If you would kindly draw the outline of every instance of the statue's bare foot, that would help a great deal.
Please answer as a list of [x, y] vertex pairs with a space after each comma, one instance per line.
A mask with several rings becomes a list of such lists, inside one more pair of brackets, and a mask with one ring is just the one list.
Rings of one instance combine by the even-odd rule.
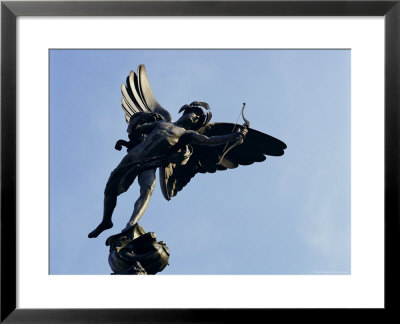
[[95, 238], [101, 233], [104, 231], [113, 227], [113, 223], [111, 221], [109, 222], [102, 222], [91, 232], [88, 235], [89, 238]]

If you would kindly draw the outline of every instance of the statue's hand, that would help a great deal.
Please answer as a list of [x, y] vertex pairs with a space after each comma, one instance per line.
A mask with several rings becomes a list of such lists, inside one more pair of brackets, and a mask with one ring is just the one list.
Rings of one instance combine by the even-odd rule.
[[153, 119], [154, 122], [161, 120], [164, 120], [164, 118], [159, 114], [154, 112], [152, 113]]
[[123, 146], [127, 148], [128, 149], [130, 148], [132, 143], [130, 142], [128, 142], [124, 140], [121, 139], [117, 141], [115, 145], [115, 149], [121, 151], [122, 147]]
[[115, 145], [115, 149], [119, 151], [121, 151], [122, 147], [124, 141], [122, 140], [118, 140]]
[[236, 132], [240, 137], [241, 140], [244, 140], [245, 136], [247, 135], [248, 131], [247, 127], [239, 126], [236, 131]]

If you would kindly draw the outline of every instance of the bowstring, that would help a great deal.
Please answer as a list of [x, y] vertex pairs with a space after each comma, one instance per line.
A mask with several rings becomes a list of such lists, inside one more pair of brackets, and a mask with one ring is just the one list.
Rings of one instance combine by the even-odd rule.
[[[241, 111], [240, 111], [238, 116], [236, 120], [233, 128], [231, 132], [232, 133], [233, 133], [236, 127], [241, 115]], [[222, 152], [222, 157], [228, 145], [229, 141], [225, 144], [223, 151]]]

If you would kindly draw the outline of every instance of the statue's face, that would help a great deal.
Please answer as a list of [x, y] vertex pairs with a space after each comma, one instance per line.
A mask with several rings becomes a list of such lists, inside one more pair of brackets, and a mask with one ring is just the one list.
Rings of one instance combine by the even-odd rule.
[[184, 113], [181, 118], [184, 122], [187, 128], [190, 129], [197, 129], [197, 127], [199, 120], [202, 117], [197, 114], [198, 113], [191, 111], [193, 112]]
[[192, 123], [193, 124], [197, 124], [197, 123], [199, 120], [200, 116], [194, 112], [190, 113], [188, 117], [189, 117], [189, 118]]

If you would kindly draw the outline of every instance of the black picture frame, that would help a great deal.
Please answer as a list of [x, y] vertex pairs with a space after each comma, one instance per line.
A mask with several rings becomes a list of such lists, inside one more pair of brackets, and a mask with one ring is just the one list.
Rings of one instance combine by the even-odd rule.
[[[348, 315], [364, 316], [371, 320], [375, 316], [382, 322], [384, 316], [397, 311], [397, 294], [399, 289], [398, 266], [396, 260], [399, 254], [400, 221], [399, 216], [399, 170], [400, 76], [400, 0], [362, 1], [353, 0], [345, 1], [325, 0], [303, 1], [270, 0], [248, 1], [166, 1], [1, 1], [1, 270], [1, 322], [10, 323], [135, 323], [161, 322], [165, 323], [236, 322], [245, 316], [250, 322], [254, 319], [261, 318], [266, 320], [275, 313], [289, 310], [296, 313], [297, 319], [321, 320], [321, 311], [329, 312], [331, 319], [342, 319], [343, 314], [338, 315], [337, 310], [294, 309], [107, 309], [16, 309], [16, 206], [16, 165], [17, 161], [16, 152], [17, 129], [16, 124], [16, 19], [20, 16], [384, 16], [385, 22], [385, 198], [385, 309], [365, 310], [345, 310]], [[310, 310], [320, 315], [310, 316]], [[164, 292], [164, 298], [168, 298], [168, 292]]]

